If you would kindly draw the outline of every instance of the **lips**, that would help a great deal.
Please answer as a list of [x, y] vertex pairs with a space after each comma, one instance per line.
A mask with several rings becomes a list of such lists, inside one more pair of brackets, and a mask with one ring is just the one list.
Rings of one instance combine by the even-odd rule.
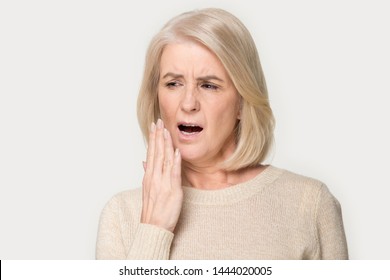
[[183, 134], [186, 135], [194, 135], [200, 133], [203, 129], [203, 127], [197, 124], [191, 123], [179, 123], [178, 126], [179, 131]]

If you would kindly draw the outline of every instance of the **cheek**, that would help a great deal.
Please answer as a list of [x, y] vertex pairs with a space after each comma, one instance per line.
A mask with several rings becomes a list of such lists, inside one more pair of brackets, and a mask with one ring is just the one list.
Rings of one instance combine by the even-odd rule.
[[164, 113], [170, 111], [165, 107], [167, 107], [167, 103], [165, 98], [163, 96], [165, 95], [158, 93], [158, 99], [159, 109], [162, 117], [166, 114]]
[[235, 124], [239, 118], [240, 111], [235, 100], [234, 100], [230, 102], [226, 102], [225, 104], [218, 104], [221, 106], [218, 106], [214, 107], [214, 113], [218, 121], [218, 122], [222, 123], [231, 124]]
[[165, 101], [160, 101], [159, 103], [159, 107], [162, 114], [166, 115], [169, 111], [170, 112], [169, 106], [170, 105], [164, 102]]
[[159, 98], [159, 106], [161, 118], [162, 118], [165, 124], [166, 124], [171, 121], [175, 118], [175, 114], [176, 110], [175, 111], [175, 106], [172, 101], [167, 99], [168, 98]]

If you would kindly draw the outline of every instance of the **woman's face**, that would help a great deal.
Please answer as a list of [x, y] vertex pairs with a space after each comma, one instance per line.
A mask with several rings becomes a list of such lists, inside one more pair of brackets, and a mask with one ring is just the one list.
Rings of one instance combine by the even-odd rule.
[[234, 131], [239, 117], [240, 107], [240, 99], [234, 86], [224, 67], [215, 54], [199, 43], [186, 41], [167, 45], [164, 50], [161, 58], [158, 94], [161, 116], [166, 128], [170, 131], [175, 148], [179, 149], [183, 160], [193, 164], [212, 166], [230, 156], [235, 148], [235, 135]]

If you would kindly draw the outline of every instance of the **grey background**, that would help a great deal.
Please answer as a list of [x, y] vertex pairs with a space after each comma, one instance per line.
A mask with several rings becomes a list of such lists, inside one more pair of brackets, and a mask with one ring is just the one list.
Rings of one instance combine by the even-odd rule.
[[169, 18], [185, 11], [205, 7], [220, 7], [232, 12], [245, 23], [256, 41], [269, 88], [271, 103], [277, 120], [275, 150], [269, 161], [276, 166], [324, 181], [342, 205], [351, 259], [390, 259], [389, 180], [390, 135], [388, 122], [390, 49], [389, 32], [390, 21], [386, 1], [219, 1], [215, 0], [199, 1], [190, 0], [142, 1], [4, 1], [0, 1], [0, 259], [93, 259], [99, 215], [105, 203], [116, 193], [126, 189], [140, 187], [143, 175], [142, 162], [145, 157], [145, 148], [136, 118], [136, 102], [146, 48], [151, 38]]

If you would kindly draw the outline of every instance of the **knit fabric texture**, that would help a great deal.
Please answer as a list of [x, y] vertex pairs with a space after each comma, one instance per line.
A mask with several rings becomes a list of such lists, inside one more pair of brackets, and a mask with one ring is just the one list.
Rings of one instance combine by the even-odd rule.
[[293, 260], [306, 259], [348, 259], [348, 254], [340, 204], [322, 182], [269, 165], [265, 170], [249, 181], [219, 190], [200, 190], [184, 186], [184, 200], [181, 214], [174, 233], [152, 225], [140, 223], [142, 203], [142, 189], [135, 189], [119, 193], [110, 200], [103, 209], [100, 219], [96, 249], [96, 259], [143, 259], [147, 260], [168, 259], [185, 259], [189, 260], [202, 259], [263, 259], [276, 260], [289, 259]]

